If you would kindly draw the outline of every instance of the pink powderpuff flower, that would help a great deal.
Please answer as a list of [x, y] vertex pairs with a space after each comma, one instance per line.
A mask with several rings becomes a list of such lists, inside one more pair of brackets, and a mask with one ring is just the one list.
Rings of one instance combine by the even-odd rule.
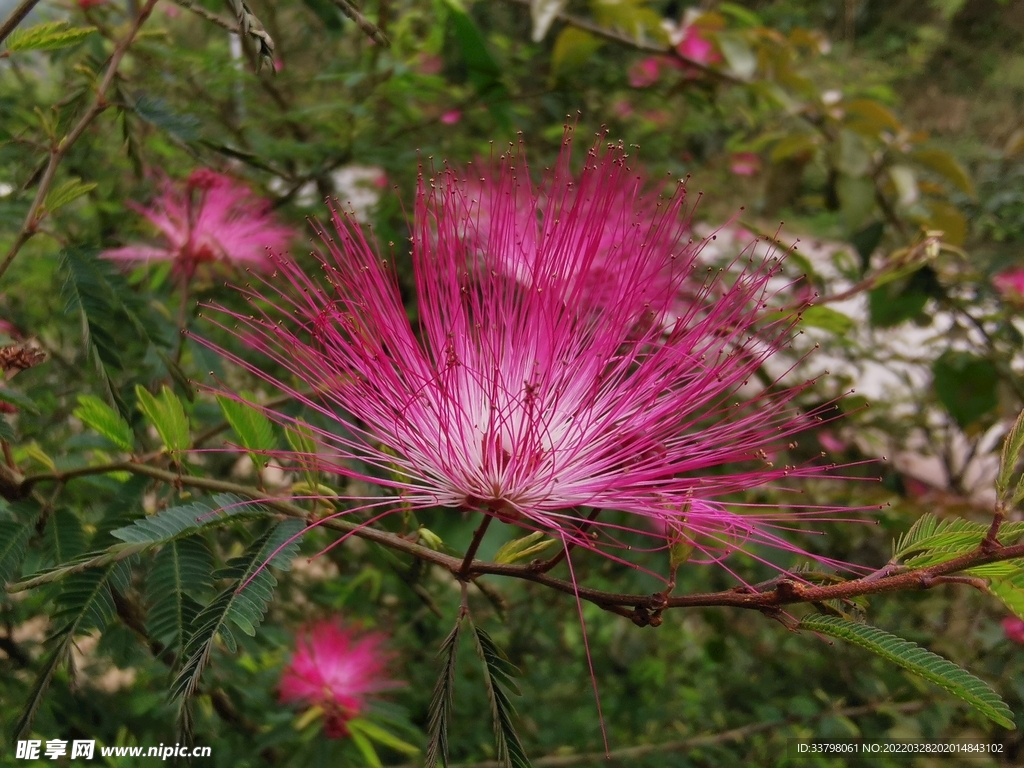
[[656, 83], [660, 76], [660, 69], [665, 63], [664, 57], [652, 56], [644, 59], [634, 64], [628, 71], [628, 80], [630, 85], [635, 88], [644, 88], [649, 87]]
[[[788, 387], [779, 382], [750, 394], [756, 370], [786, 342], [795, 319], [771, 313], [779, 259], [750, 260], [736, 275], [708, 268], [679, 312], [680, 287], [695, 280], [696, 250], [676, 237], [684, 194], [658, 202], [641, 197], [623, 147], [591, 148], [578, 179], [569, 172], [569, 135], [560, 159], [539, 189], [531, 183], [522, 150], [504, 157], [492, 193], [500, 204], [483, 207], [470, 196], [474, 187], [452, 170], [419, 180], [411, 239], [418, 321], [410, 322], [392, 257], [383, 257], [352, 218], [334, 211], [315, 275], [276, 256], [276, 275], [248, 288], [249, 311], [212, 308], [274, 366], [217, 350], [247, 371], [282, 390], [336, 426], [315, 428], [316, 453], [276, 452], [274, 457], [382, 489], [378, 494], [340, 493], [352, 506], [338, 515], [380, 510], [364, 524], [401, 509], [448, 507], [475, 512], [620, 560], [638, 549], [637, 535], [666, 550], [685, 527], [698, 550], [713, 559], [755, 543], [802, 552], [779, 533], [801, 519], [827, 519], [839, 509], [795, 504], [776, 509], [737, 501], [735, 495], [760, 487], [784, 488], [786, 479], [827, 476], [832, 468], [780, 460], [795, 435], [818, 424], [792, 402], [812, 381]], [[592, 283], [609, 231], [619, 238], [624, 273], [607, 278], [607, 293], [594, 294]], [[480, 242], [519, 250], [521, 274], [513, 278]], [[268, 411], [280, 424], [296, 423], [292, 417]]]
[[445, 125], [453, 125], [458, 123], [462, 117], [461, 111], [456, 109], [457, 110], [451, 110], [444, 113], [439, 118], [441, 123]]
[[709, 65], [720, 63], [722, 58], [714, 43], [704, 36], [699, 26], [691, 24], [684, 29], [682, 40], [676, 46], [676, 51], [683, 57], [702, 64]]
[[1007, 639], [1017, 644], [1024, 645], [1024, 621], [1016, 617], [1009, 616], [1002, 619], [1002, 626]]
[[1006, 299], [1015, 302], [1024, 302], [1024, 267], [1015, 267], [1003, 271], [993, 277], [992, 282], [997, 291]]
[[405, 685], [388, 677], [395, 655], [385, 649], [386, 635], [360, 632], [335, 620], [323, 620], [303, 628], [297, 636], [295, 653], [283, 671], [279, 687], [279, 702], [287, 704], [301, 704], [320, 707], [324, 713], [324, 734], [330, 738], [341, 738], [349, 735], [347, 721], [365, 714], [369, 699], [380, 692]]
[[102, 252], [105, 258], [132, 262], [171, 261], [176, 274], [183, 280], [190, 280], [201, 265], [216, 262], [263, 271], [271, 269], [268, 250], [283, 250], [294, 237], [294, 231], [277, 223], [270, 211], [268, 202], [254, 196], [248, 187], [212, 170], [198, 169], [192, 173], [183, 186], [166, 179], [162, 180], [162, 192], [149, 207], [128, 203], [131, 208], [144, 216], [161, 231], [167, 243], [165, 247], [133, 245]]
[[750, 152], [739, 152], [732, 155], [730, 161], [730, 169], [733, 174], [743, 176], [752, 176], [758, 173], [761, 168], [761, 161], [758, 154]]

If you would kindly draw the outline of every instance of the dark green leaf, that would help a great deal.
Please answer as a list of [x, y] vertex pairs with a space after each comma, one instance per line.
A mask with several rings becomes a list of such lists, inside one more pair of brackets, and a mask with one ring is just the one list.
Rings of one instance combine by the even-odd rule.
[[976, 356], [969, 352], [949, 350], [933, 363], [933, 380], [935, 389], [940, 401], [961, 428], [966, 428], [994, 412], [998, 404], [997, 391], [999, 376], [997, 368], [990, 360]]
[[186, 113], [176, 112], [163, 98], [144, 95], [139, 95], [132, 106], [137, 115], [147, 122], [161, 129], [183, 141], [192, 141], [198, 138], [201, 121], [196, 116]]
[[512, 679], [519, 674], [516, 667], [510, 663], [502, 652], [484, 630], [474, 626], [474, 634], [478, 654], [484, 663], [485, 675], [484, 679], [491, 707], [495, 736], [497, 759], [507, 768], [530, 768], [530, 764], [514, 727], [515, 711], [508, 694], [519, 695], [519, 691]]
[[967, 702], [979, 712], [1003, 727], [1012, 729], [1014, 724], [1012, 711], [986, 683], [942, 657], [915, 644], [877, 628], [832, 617], [813, 615], [804, 618], [800, 623], [800, 628], [838, 638], [857, 645], [937, 685], [957, 697]]
[[244, 501], [230, 494], [214, 496], [212, 504], [200, 502], [166, 509], [157, 514], [136, 520], [132, 525], [114, 530], [110, 534], [123, 542], [154, 545], [163, 544], [195, 533], [201, 530], [221, 526], [239, 519], [258, 518], [271, 514], [266, 508], [252, 502]]
[[203, 606], [191, 596], [212, 586], [213, 561], [209, 550], [201, 538], [194, 536], [172, 541], [164, 546], [154, 559], [146, 582], [147, 602], [151, 605], [147, 618], [147, 627], [152, 638], [170, 647], [179, 648], [183, 643], [188, 630]]
[[437, 657], [443, 659], [443, 666], [434, 688], [429, 708], [428, 735], [429, 741], [424, 768], [434, 768], [439, 760], [445, 768], [449, 765], [449, 752], [448, 729], [453, 707], [456, 664], [462, 621], [461, 616], [451, 631], [442, 643]]
[[195, 617], [182, 653], [185, 660], [172, 685], [172, 696], [179, 701], [179, 728], [187, 735], [191, 729], [190, 699], [195, 693], [204, 669], [208, 663], [217, 637], [222, 639], [229, 651], [236, 650], [236, 642], [227, 624], [232, 624], [251, 636], [262, 619], [277, 582], [268, 566], [273, 563], [277, 567], [288, 568], [298, 546], [295, 536], [305, 528], [302, 520], [287, 520], [276, 525], [249, 547], [243, 555], [231, 561], [224, 575], [232, 580], [232, 584], [220, 594]]

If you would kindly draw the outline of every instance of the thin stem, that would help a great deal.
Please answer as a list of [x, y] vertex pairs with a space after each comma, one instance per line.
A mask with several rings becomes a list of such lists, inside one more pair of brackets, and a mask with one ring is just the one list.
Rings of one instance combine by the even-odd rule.
[[[465, 583], [481, 575], [505, 576], [533, 582], [595, 604], [602, 608], [627, 617], [639, 624], [650, 624], [651, 613], [670, 608], [697, 607], [729, 607], [762, 611], [782, 606], [851, 599], [859, 596], [928, 589], [950, 581], [948, 577], [981, 565], [1024, 557], [1024, 543], [1009, 545], [980, 543], [974, 550], [936, 565], [905, 570], [880, 577], [874, 574], [863, 578], [820, 586], [786, 579], [772, 581], [758, 589], [736, 588], [720, 592], [683, 595], [667, 598], [659, 594], [621, 594], [589, 588], [539, 572], [531, 565], [484, 563], [472, 559], [492, 518], [488, 515], [475, 533], [465, 557], [457, 558], [414, 543], [399, 535], [365, 525], [334, 518], [320, 521], [316, 524], [363, 538], [442, 567]], [[284, 515], [310, 521], [309, 511], [287, 500], [274, 498], [257, 488], [209, 478], [190, 476], [130, 461], [120, 461], [63, 472], [49, 472], [22, 477], [0, 464], [0, 487], [13, 498], [22, 498], [39, 482], [66, 482], [77, 477], [125, 471], [149, 477], [176, 486], [231, 493], [250, 499]], [[13, 593], [63, 577], [44, 574], [29, 581], [8, 585], [7, 591]], [[980, 586], [973, 579], [970, 586]], [[98, 556], [107, 559], [108, 552]]]
[[[559, 552], [546, 561], [541, 562], [534, 566], [535, 570], [541, 573], [547, 573], [568, 556], [569, 552], [575, 547], [575, 541], [568, 541]], [[602, 509], [593, 509], [587, 517], [585, 522], [580, 525], [578, 533], [583, 536], [589, 528], [591, 523], [597, 518]]]
[[15, 29], [32, 10], [40, 0], [23, 0], [3, 23], [0, 27], [0, 42], [6, 39], [11, 32]]
[[225, 29], [232, 33], [239, 34], [239, 28], [237, 24], [230, 21], [221, 16], [210, 11], [200, 5], [189, 0], [171, 0], [176, 4]]
[[126, 35], [116, 46], [111, 56], [110, 63], [97, 89], [94, 102], [66, 136], [51, 148], [49, 160], [40, 180], [36, 195], [31, 204], [19, 232], [0, 265], [0, 278], [4, 275], [23, 245], [37, 233], [39, 224], [45, 213], [41, 208], [55, 178], [58, 167], [70, 149], [81, 136], [95, 118], [110, 106], [105, 95], [113, 82], [120, 64], [143, 24], [148, 18], [158, 0], [147, 0], [146, 4], [140, 11]]
[[482, 521], [474, 533], [473, 538], [463, 560], [457, 576], [461, 581], [465, 582], [469, 580], [469, 575], [473, 564], [473, 560], [485, 534], [490, 524], [493, 519], [491, 515], [485, 514]]
[[368, 19], [353, 5], [347, 0], [331, 0], [342, 12], [354, 22], [364, 33], [378, 44], [384, 47], [390, 46], [390, 41], [380, 28]]

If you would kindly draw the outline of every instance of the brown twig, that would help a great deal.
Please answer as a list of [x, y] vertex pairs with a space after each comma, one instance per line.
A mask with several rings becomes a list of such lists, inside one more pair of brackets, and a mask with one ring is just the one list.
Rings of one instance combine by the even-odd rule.
[[339, 9], [359, 27], [359, 29], [378, 44], [384, 47], [390, 47], [390, 41], [380, 28], [368, 19], [353, 5], [347, 0], [331, 0]]
[[23, 0], [3, 23], [0, 27], [0, 42], [6, 39], [13, 30], [17, 27], [39, 2], [39, 0]]
[[[775, 580], [759, 588], [739, 588], [718, 592], [675, 596], [667, 599], [662, 594], [625, 594], [602, 591], [540, 573], [531, 565], [484, 563], [465, 557], [459, 558], [427, 548], [396, 534], [359, 523], [330, 518], [319, 522], [323, 526], [360, 537], [444, 568], [461, 580], [471, 580], [484, 575], [504, 576], [529, 581], [590, 602], [642, 624], [644, 617], [668, 608], [699, 607], [728, 607], [764, 611], [787, 605], [844, 600], [866, 595], [928, 589], [949, 581], [945, 578], [981, 565], [1024, 557], [1024, 544], [984, 546], [980, 544], [973, 551], [932, 566], [905, 570], [880, 577], [876, 575], [822, 586], [788, 581], [783, 589], [778, 588], [779, 581]], [[309, 511], [284, 499], [270, 498], [257, 488], [209, 478], [190, 476], [131, 461], [120, 461], [62, 472], [47, 472], [21, 478], [14, 488], [17, 493], [26, 494], [39, 482], [66, 482], [77, 477], [127, 471], [177, 486], [236, 494], [262, 504], [280, 514], [312, 522]], [[13, 593], [58, 580], [70, 573], [72, 569], [57, 569], [51, 572], [8, 586], [6, 591]], [[83, 569], [115, 557], [124, 557], [123, 549], [103, 553], [93, 560], [74, 564], [73, 569]], [[478, 528], [467, 556], [474, 554], [483, 535]]]
[[473, 564], [475, 555], [490, 524], [493, 519], [491, 515], [485, 514], [479, 526], [474, 532], [472, 540], [466, 552], [458, 572], [458, 578], [462, 581], [468, 581]]
[[[644, 52], [668, 56], [715, 79], [732, 84], [747, 85], [747, 81], [727, 72], [681, 54], [676, 48], [670, 45], [646, 42], [615, 30], [604, 27], [590, 20], [559, 11], [555, 16], [557, 20], [606, 40], [623, 44]], [[509, 0], [519, 5], [530, 6], [532, 0]]]
[[122, 40], [118, 42], [111, 56], [109, 65], [96, 91], [96, 97], [92, 104], [70, 131], [51, 148], [49, 159], [40, 179], [36, 195], [31, 204], [19, 232], [0, 265], [0, 278], [5, 273], [24, 244], [37, 233], [39, 224], [44, 214], [41, 209], [55, 177], [59, 165], [70, 149], [82, 135], [94, 119], [111, 105], [106, 98], [106, 93], [111, 86], [123, 58], [155, 6], [157, 0], [147, 0]]

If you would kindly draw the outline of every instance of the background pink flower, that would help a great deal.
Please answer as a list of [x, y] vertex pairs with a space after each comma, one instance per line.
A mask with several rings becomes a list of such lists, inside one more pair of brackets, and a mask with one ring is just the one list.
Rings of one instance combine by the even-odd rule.
[[1024, 621], [1014, 616], [1009, 616], [1002, 619], [1002, 624], [1006, 638], [1011, 641], [1018, 644], [1024, 645]]
[[660, 69], [664, 62], [662, 57], [652, 56], [641, 60], [629, 68], [628, 75], [629, 84], [636, 88], [643, 88], [648, 87], [657, 82], [660, 76]]
[[759, 172], [761, 168], [761, 161], [760, 156], [755, 153], [749, 152], [739, 152], [733, 154], [730, 159], [730, 169], [733, 174], [743, 176], [752, 176]]
[[1024, 267], [1014, 267], [1003, 271], [993, 277], [992, 280], [993, 285], [1004, 297], [1019, 301], [1024, 300]]
[[136, 262], [171, 261], [175, 272], [185, 279], [191, 278], [203, 263], [219, 262], [261, 270], [269, 270], [268, 250], [283, 251], [294, 237], [293, 230], [278, 223], [269, 210], [269, 203], [255, 196], [248, 187], [212, 170], [198, 168], [183, 185], [164, 178], [161, 193], [148, 208], [129, 202], [130, 207], [144, 216], [161, 231], [167, 244], [162, 247], [133, 245], [106, 251], [101, 255], [111, 259]]
[[303, 628], [297, 636], [295, 653], [283, 671], [279, 687], [279, 699], [282, 703], [321, 707], [324, 712], [324, 734], [330, 738], [340, 738], [348, 735], [347, 721], [365, 714], [368, 701], [375, 694], [404, 685], [388, 676], [394, 655], [385, 649], [386, 636], [380, 633], [361, 632], [336, 620], [323, 620]]

